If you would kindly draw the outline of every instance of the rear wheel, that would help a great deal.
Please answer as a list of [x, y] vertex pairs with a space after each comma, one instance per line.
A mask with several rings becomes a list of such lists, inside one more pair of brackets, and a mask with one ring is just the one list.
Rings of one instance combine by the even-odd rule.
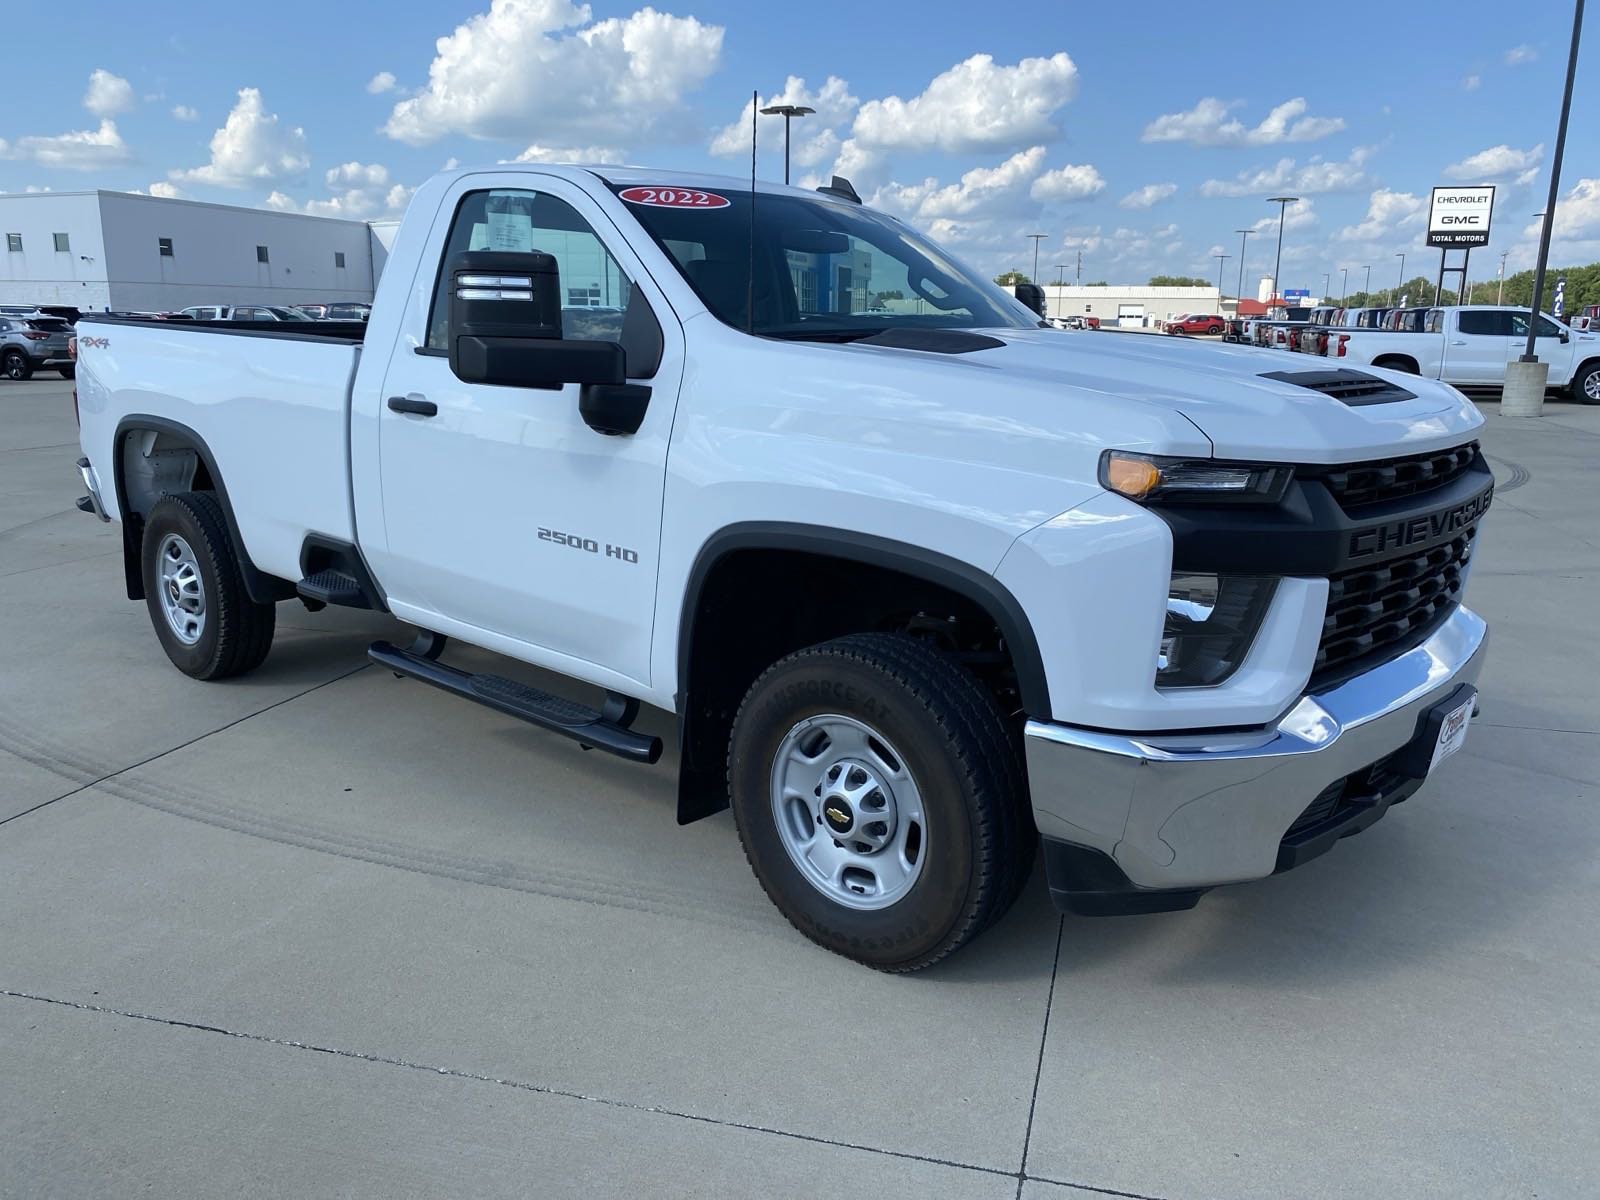
[[825, 948], [881, 970], [908, 971], [931, 965], [989, 927], [1013, 902], [1032, 862], [1033, 832], [1026, 806], [1026, 783], [1014, 738], [994, 701], [972, 675], [922, 642], [898, 635], [860, 634], [815, 646], [781, 659], [750, 687], [736, 718], [730, 744], [729, 779], [733, 810], [748, 860], [769, 897], [797, 929]]
[[245, 586], [237, 555], [219, 503], [211, 493], [193, 492], [163, 496], [153, 507], [146, 522], [141, 553], [144, 589], [152, 624], [170, 660], [180, 670], [196, 679], [214, 680], [244, 673], [260, 665], [269, 652], [275, 629], [275, 606], [251, 601]]
[[1600, 405], [1600, 362], [1584, 364], [1570, 386], [1573, 399], [1580, 404], [1593, 405]]
[[57, 368], [61, 376], [66, 379], [71, 379], [75, 378], [75, 365], [65, 365]]
[[18, 350], [7, 350], [0, 360], [0, 370], [6, 377], [16, 381], [24, 381], [32, 377], [33, 371], [32, 364], [25, 354]]

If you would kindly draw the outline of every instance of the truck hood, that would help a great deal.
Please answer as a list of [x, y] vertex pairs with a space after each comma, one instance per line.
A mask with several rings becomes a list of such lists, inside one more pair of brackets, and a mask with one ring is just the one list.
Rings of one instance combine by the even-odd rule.
[[1181, 415], [1207, 437], [1216, 457], [1303, 463], [1340, 463], [1425, 451], [1457, 443], [1483, 422], [1480, 413], [1459, 391], [1437, 381], [1364, 366], [1362, 372], [1394, 383], [1414, 395], [1412, 399], [1353, 405], [1294, 382], [1265, 377], [1270, 373], [1309, 374], [1338, 368], [1332, 361], [1289, 352], [1155, 335], [1103, 331], [983, 330], [1004, 345], [957, 356], [858, 344], [848, 347], [858, 353], [917, 357], [994, 373], [998, 383], [1066, 396], [1088, 392], [1135, 406], [1156, 406]]

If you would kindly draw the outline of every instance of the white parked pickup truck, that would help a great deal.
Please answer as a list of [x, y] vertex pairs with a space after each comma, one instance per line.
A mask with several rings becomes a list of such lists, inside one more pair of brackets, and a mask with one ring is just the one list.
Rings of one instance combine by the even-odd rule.
[[[438, 175], [412, 199], [366, 323], [171, 323], [86, 315], [78, 327], [83, 507], [121, 522], [128, 597], [145, 601], [161, 645], [179, 670], [208, 681], [262, 666], [281, 601], [383, 609], [420, 630], [414, 645], [371, 647], [382, 666], [640, 765], [657, 761], [663, 744], [634, 723], [642, 702], [675, 715], [680, 822], [729, 806], [758, 881], [795, 926], [822, 946], [883, 969], [931, 964], [996, 921], [1025, 884], [1039, 838], [1055, 903], [1083, 914], [1186, 909], [1209, 887], [1270, 876], [1326, 850], [1409, 796], [1467, 734], [1487, 633], [1462, 602], [1474, 540], [1493, 493], [1475, 408], [1445, 384], [1307, 367], [1248, 347], [1060, 332], [904, 224], [862, 206], [844, 181], [819, 192], [631, 169], [505, 165]], [[512, 659], [502, 677], [452, 667], [447, 638]], [[531, 687], [516, 664], [544, 667], [595, 693], [587, 703]], [[884, 289], [920, 300], [917, 312], [868, 311]]]
[[[1441, 380], [1460, 387], [1502, 387], [1508, 362], [1517, 360], [1526, 350], [1529, 314], [1526, 308], [1487, 306], [1457, 306], [1430, 310], [1420, 332], [1373, 329], [1331, 330], [1324, 356], [1352, 364], [1369, 365]], [[1549, 364], [1548, 386], [1568, 388], [1573, 399], [1584, 404], [1600, 404], [1600, 335], [1567, 329], [1550, 316], [1539, 316], [1535, 342], [1537, 358]]]

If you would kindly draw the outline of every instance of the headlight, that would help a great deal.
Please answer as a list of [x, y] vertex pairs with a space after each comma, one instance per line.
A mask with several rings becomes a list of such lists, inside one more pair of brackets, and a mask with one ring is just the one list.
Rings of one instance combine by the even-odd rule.
[[1232, 463], [1202, 459], [1194, 460], [1145, 455], [1110, 449], [1102, 453], [1099, 474], [1103, 487], [1135, 501], [1164, 500], [1217, 503], [1274, 503], [1281, 498], [1294, 472], [1291, 467], [1266, 464]]
[[1276, 577], [1177, 573], [1171, 577], [1164, 629], [1155, 671], [1156, 686], [1168, 688], [1214, 686], [1227, 678], [1242, 662], [1267, 611], [1277, 582]]

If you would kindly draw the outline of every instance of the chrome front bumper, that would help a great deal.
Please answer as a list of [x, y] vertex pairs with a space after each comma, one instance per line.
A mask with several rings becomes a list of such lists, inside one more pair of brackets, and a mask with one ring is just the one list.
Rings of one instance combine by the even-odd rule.
[[[1462, 606], [1420, 646], [1321, 694], [1304, 696], [1273, 728], [1246, 732], [1180, 735], [1111, 733], [1031, 720], [1026, 727], [1026, 756], [1035, 820], [1045, 842], [1053, 892], [1061, 904], [1057, 875], [1087, 864], [1093, 873], [1110, 874], [1129, 892], [1157, 889], [1185, 895], [1186, 903], [1149, 903], [1104, 911], [1133, 911], [1190, 906], [1203, 888], [1265, 877], [1278, 869], [1280, 846], [1288, 830], [1322, 790], [1412, 743], [1428, 710], [1480, 675], [1487, 639], [1486, 622]], [[1104, 892], [1103, 880], [1087, 890]]]

